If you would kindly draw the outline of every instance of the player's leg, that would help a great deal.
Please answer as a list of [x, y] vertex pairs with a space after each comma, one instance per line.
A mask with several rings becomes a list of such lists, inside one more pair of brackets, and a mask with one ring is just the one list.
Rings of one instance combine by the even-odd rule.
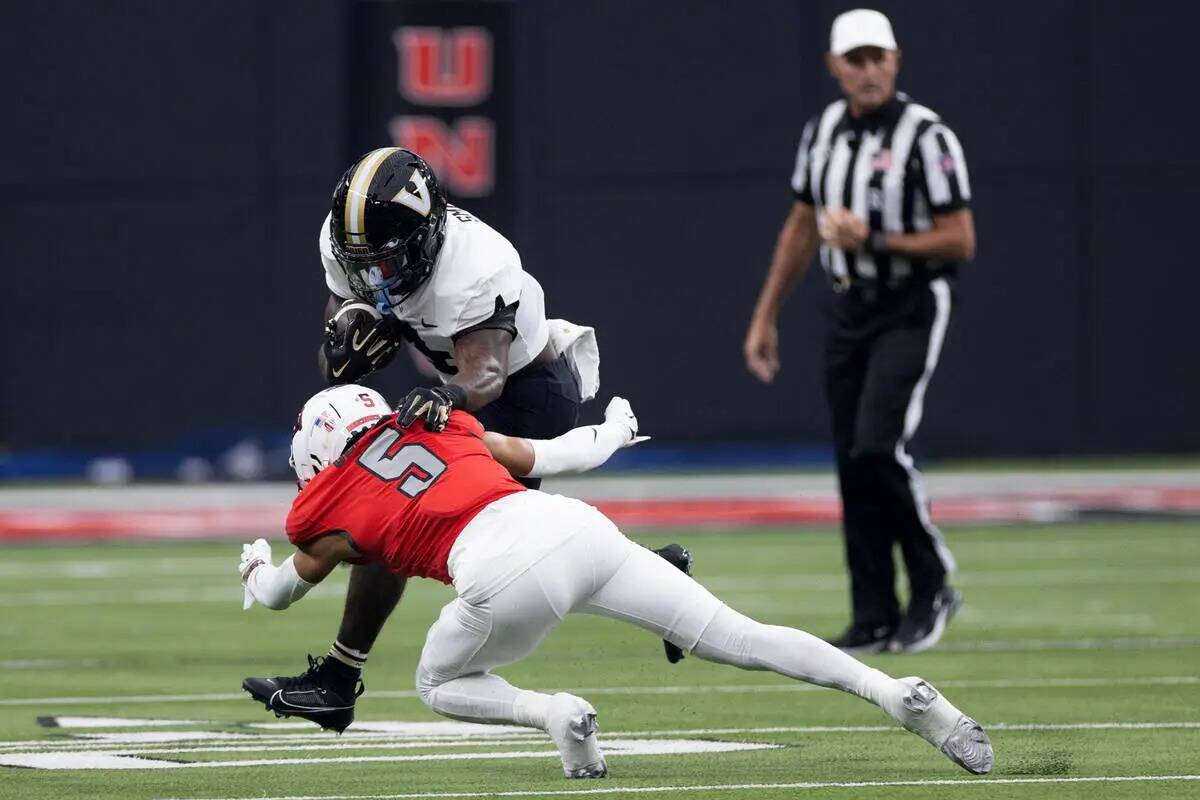
[[954, 560], [938, 528], [932, 523], [921, 477], [906, 449], [921, 420], [926, 389], [936, 367], [949, 318], [949, 292], [943, 280], [928, 288], [922, 286], [874, 341], [855, 437], [855, 465], [864, 476], [872, 506], [885, 515], [900, 546], [911, 588], [911, 599], [891, 644], [893, 650], [918, 651], [935, 645], [960, 602], [960, 595], [946, 584], [948, 575], [954, 568]]
[[[501, 397], [475, 413], [485, 429], [507, 435], [535, 439], [550, 439], [561, 435], [577, 425], [581, 402], [577, 379], [567, 357], [560, 356], [551, 360], [529, 365], [508, 378]], [[693, 563], [691, 553], [680, 544], [672, 544], [652, 551], [679, 570], [690, 575]], [[672, 664], [683, 659], [683, 652], [670, 642], [664, 642], [666, 656]], [[541, 478], [517, 478], [521, 483], [532, 489], [540, 488]]]
[[341, 732], [353, 721], [356, 698], [362, 694], [361, 675], [370, 650], [385, 622], [402, 595], [406, 582], [404, 578], [394, 575], [381, 565], [354, 565], [351, 571], [342, 620], [337, 639], [325, 657], [309, 658], [309, 669], [300, 675], [269, 678], [253, 677], [243, 680], [243, 688], [279, 716], [294, 716], [310, 720], [323, 727]]
[[845, 557], [850, 580], [852, 613], [850, 626], [830, 642], [854, 655], [876, 652], [887, 646], [899, 623], [900, 611], [894, 587], [895, 575], [892, 534], [886, 518], [879, 513], [872, 499], [869, 482], [854, 454], [854, 441], [867, 371], [869, 351], [865, 332], [845, 329], [853, 320], [833, 325], [826, 342], [825, 391], [831, 417], [841, 498]]
[[991, 747], [984, 730], [920, 678], [895, 679], [864, 664], [821, 639], [796, 629], [759, 623], [731, 609], [694, 580], [671, 569], [632, 543], [600, 542], [609, 533], [598, 525], [592, 536], [599, 546], [625, 550], [626, 557], [620, 568], [579, 610], [624, 620], [670, 640], [703, 659], [753, 670], [769, 670], [787, 677], [848, 692], [872, 702], [907, 729], [917, 733], [963, 767], [977, 773], [991, 770]]
[[560, 620], [544, 597], [518, 580], [494, 597], [474, 603], [457, 598], [445, 607], [428, 633], [416, 673], [416, 686], [424, 703], [439, 714], [461, 720], [492, 724], [515, 724], [543, 728], [549, 696], [517, 689], [490, 670], [517, 661], [531, 653]]
[[[445, 608], [429, 632], [417, 671], [417, 687], [423, 701], [436, 713], [466, 721], [523, 725], [541, 730], [551, 735], [562, 755], [564, 773], [569, 777], [600, 777], [607, 771], [596, 737], [596, 711], [586, 700], [567, 693], [549, 694], [519, 689], [491, 671], [516, 661], [531, 653], [565, 615], [593, 592], [598, 580], [607, 578], [619, 565], [620, 559], [593, 559], [586, 531], [569, 538], [489, 597], [475, 597], [470, 589], [469, 565], [456, 561], [465, 593]], [[526, 525], [532, 537], [540, 525], [582, 527], [577, 523], [587, 506], [573, 501], [528, 492], [531, 513], [516, 522]]]
[[331, 648], [328, 661], [349, 667], [351, 672], [342, 671], [343, 676], [351, 674], [356, 680], [360, 675], [368, 654], [387, 620], [401, 598], [406, 586], [406, 579], [391, 572], [382, 564], [352, 565], [343, 613], [337, 639]]

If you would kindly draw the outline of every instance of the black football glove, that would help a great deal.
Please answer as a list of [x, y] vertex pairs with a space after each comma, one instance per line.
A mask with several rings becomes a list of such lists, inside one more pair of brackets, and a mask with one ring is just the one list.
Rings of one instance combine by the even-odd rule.
[[340, 335], [331, 319], [325, 325], [325, 341], [321, 347], [325, 358], [326, 380], [329, 386], [355, 382], [391, 361], [403, 339], [395, 333], [388, 319], [374, 320], [364, 313], [354, 317]]
[[423, 420], [425, 428], [430, 431], [440, 432], [446, 427], [451, 411], [456, 407], [460, 407], [466, 403], [466, 391], [455, 383], [437, 387], [419, 387], [410, 391], [398, 406], [399, 415], [398, 420], [401, 427], [407, 427], [419, 419]]

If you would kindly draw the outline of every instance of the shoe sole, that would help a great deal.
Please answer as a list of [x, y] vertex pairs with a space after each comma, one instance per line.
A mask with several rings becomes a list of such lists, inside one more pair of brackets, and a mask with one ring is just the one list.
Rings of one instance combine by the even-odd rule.
[[[564, 768], [564, 774], [569, 779], [597, 779], [607, 777], [607, 766], [606, 761], [602, 755], [600, 761], [583, 766], [569, 771]], [[585, 723], [583, 735], [585, 739], [590, 736], [595, 736], [599, 728], [596, 715], [590, 713], [585, 719]]]
[[961, 767], [974, 774], [987, 774], [992, 771], [994, 760], [993, 750], [987, 732], [973, 719], [965, 715], [959, 718], [954, 730], [940, 749], [945, 755]]
[[888, 651], [896, 653], [918, 653], [931, 649], [939, 643], [951, 618], [955, 615], [961, 604], [962, 600], [961, 593], [955, 591], [951, 603], [939, 610], [935, 623], [927, 635], [909, 645], [905, 646], [892, 642], [888, 644]]
[[569, 779], [591, 779], [607, 777], [607, 764], [596, 737], [599, 727], [597, 715], [594, 710], [588, 705], [588, 711], [580, 719], [569, 723], [569, 730], [581, 745], [590, 738], [598, 760], [573, 768], [569, 768], [563, 763], [564, 776]]

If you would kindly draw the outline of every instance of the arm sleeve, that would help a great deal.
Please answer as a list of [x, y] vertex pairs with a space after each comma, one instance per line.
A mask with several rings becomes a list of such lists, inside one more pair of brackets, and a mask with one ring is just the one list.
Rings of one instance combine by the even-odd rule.
[[576, 428], [558, 437], [548, 440], [529, 440], [534, 452], [534, 466], [527, 477], [546, 477], [560, 474], [584, 472], [599, 466], [608, 460], [615, 451], [631, 440], [631, 432], [627, 426], [616, 422], [607, 422], [599, 425]]
[[814, 118], [806, 124], [799, 144], [791, 184], [795, 199], [802, 201], [811, 205], [814, 203], [809, 172], [810, 153], [818, 120]]
[[283, 610], [303, 597], [314, 585], [300, 578], [294, 566], [294, 556], [289, 556], [280, 566], [276, 567], [269, 564], [264, 564], [253, 571], [246, 583], [247, 588], [259, 603], [274, 610]]
[[953, 131], [942, 123], [938, 122], [929, 126], [918, 142], [924, 182], [930, 208], [933, 213], [946, 213], [968, 207], [971, 199], [968, 171], [962, 148]]
[[327, 287], [331, 293], [345, 299], [353, 299], [354, 295], [343, 271], [333, 255], [330, 240], [331, 215], [327, 215], [321, 227], [319, 237], [319, 251], [325, 274], [325, 279]]

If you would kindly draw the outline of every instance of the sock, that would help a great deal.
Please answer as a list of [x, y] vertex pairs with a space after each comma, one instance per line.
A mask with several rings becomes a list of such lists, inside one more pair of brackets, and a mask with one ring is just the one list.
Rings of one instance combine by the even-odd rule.
[[552, 699], [550, 695], [528, 690], [520, 690], [514, 699], [513, 706], [515, 721], [519, 724], [543, 730], [547, 729], [549, 722], [549, 710]]
[[328, 656], [324, 664], [324, 670], [329, 672], [333, 676], [343, 682], [352, 682], [359, 679], [368, 657], [368, 653], [344, 645], [339, 641], [335, 641], [328, 652]]
[[860, 662], [824, 641], [804, 631], [778, 626], [760, 624], [724, 606], [718, 612], [703, 633], [693, 652], [702, 659], [734, 665], [746, 669], [766, 669], [791, 678], [848, 692], [863, 698], [892, 712], [905, 687], [884, 673]]

